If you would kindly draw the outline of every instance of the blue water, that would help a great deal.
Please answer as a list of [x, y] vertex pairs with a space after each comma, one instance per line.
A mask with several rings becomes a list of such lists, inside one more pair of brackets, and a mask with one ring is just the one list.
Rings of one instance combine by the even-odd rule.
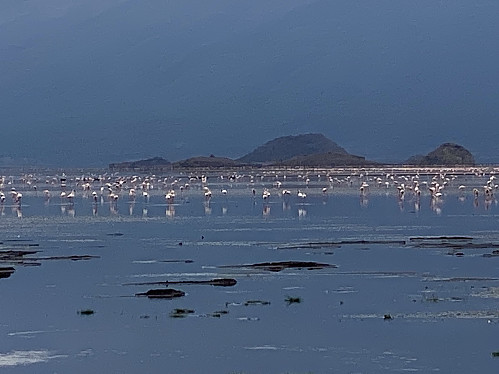
[[[133, 203], [128, 196], [129, 184], [124, 184], [116, 201], [109, 199], [103, 180], [91, 182], [91, 191], [98, 191], [97, 202], [73, 175], [67, 174], [67, 187], [59, 186], [59, 176], [6, 176], [2, 190], [8, 196], [0, 208], [0, 250], [37, 250], [22, 263], [3, 262], [0, 266], [16, 268], [10, 277], [1, 279], [0, 365], [2, 372], [25, 373], [105, 372], [120, 373], [164, 372], [185, 373], [352, 373], [420, 372], [497, 373], [499, 359], [491, 354], [499, 350], [498, 332], [499, 260], [493, 253], [499, 243], [498, 208], [495, 197], [484, 197], [482, 187], [491, 175], [459, 175], [449, 180], [440, 198], [432, 198], [425, 187], [419, 198], [408, 191], [402, 200], [393, 181], [403, 182], [400, 175], [388, 185], [374, 183], [374, 176], [358, 176], [331, 183], [325, 176], [309, 170], [310, 182], [289, 171], [287, 176], [247, 175], [233, 181], [212, 174], [206, 183], [213, 195], [207, 201], [200, 180], [191, 180], [189, 189], [178, 188], [189, 180], [183, 175], [157, 176], [146, 200], [138, 191]], [[226, 277], [238, 280], [233, 288], [194, 284], [170, 285], [187, 293], [184, 297], [167, 300], [134, 296], [161, 285], [136, 285], [145, 282], [203, 280]], [[294, 260], [337, 265], [321, 269], [286, 269], [277, 273], [238, 265]], [[470, 236], [466, 243], [483, 244], [457, 249], [438, 245], [459, 240], [427, 239], [442, 236]], [[183, 318], [170, 317], [175, 307], [194, 310]], [[169, 204], [164, 195], [173, 182], [177, 197]], [[21, 203], [13, 202], [9, 194], [12, 187], [23, 194]], [[77, 196], [71, 200], [59, 197], [61, 189], [70, 192], [74, 187]], [[369, 181], [368, 191], [361, 195], [358, 188], [362, 180]], [[61, 256], [96, 256], [75, 262]], [[427, 237], [425, 246], [418, 247], [414, 237]], [[261, 194], [265, 187], [272, 193], [269, 199], [263, 200]], [[480, 187], [480, 196], [475, 199], [471, 188]], [[297, 198], [297, 189], [307, 193], [306, 199]], [[418, 177], [430, 183], [434, 173]], [[279, 193], [286, 187], [292, 192], [288, 197]], [[81, 310], [93, 310], [91, 315], [80, 314]], [[49, 189], [51, 197], [47, 199], [42, 190]], [[278, 189], [274, 184], [277, 178], [283, 183]], [[289, 296], [301, 302], [287, 303]], [[106, 176], [111, 183], [119, 176]]]

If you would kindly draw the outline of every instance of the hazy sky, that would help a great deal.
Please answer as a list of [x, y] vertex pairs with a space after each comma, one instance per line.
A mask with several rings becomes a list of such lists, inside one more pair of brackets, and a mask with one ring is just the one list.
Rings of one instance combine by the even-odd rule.
[[498, 1], [350, 0], [244, 0], [147, 0], [2, 0], [0, 17], [0, 157], [29, 158], [56, 166], [104, 166], [112, 162], [159, 156], [172, 160], [207, 154], [237, 157], [278, 136], [314, 132], [321, 132], [350, 152], [377, 161], [401, 161], [416, 153], [427, 153], [443, 142], [456, 142], [468, 148], [480, 162], [499, 162], [499, 47]]

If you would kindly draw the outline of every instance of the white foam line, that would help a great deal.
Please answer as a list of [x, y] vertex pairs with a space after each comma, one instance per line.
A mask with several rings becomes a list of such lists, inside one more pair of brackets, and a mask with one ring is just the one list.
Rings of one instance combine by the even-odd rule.
[[49, 351], [45, 350], [33, 350], [29, 351], [12, 351], [8, 353], [0, 353], [0, 367], [9, 367], [21, 365], [26, 365], [38, 363], [45, 362], [55, 358], [68, 357], [65, 355], [56, 355]]

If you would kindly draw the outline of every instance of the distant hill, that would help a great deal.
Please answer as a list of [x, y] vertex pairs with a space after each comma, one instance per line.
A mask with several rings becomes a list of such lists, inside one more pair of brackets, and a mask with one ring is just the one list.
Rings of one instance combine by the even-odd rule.
[[473, 155], [465, 147], [452, 143], [445, 143], [426, 155], [419, 155], [413, 156], [406, 161], [405, 164], [426, 166], [435, 165], [446, 165], [450, 166], [455, 165], [474, 165], [475, 161]]
[[281, 163], [296, 157], [300, 157], [329, 152], [340, 155], [348, 155], [347, 151], [323, 135], [321, 134], [306, 134], [302, 135], [280, 137], [270, 141], [257, 148], [253, 151], [236, 160], [243, 163]]
[[228, 158], [220, 157], [216, 157], [212, 155], [208, 157], [204, 156], [194, 157], [188, 159], [175, 162], [172, 165], [173, 168], [200, 168], [198, 167], [207, 168], [218, 168], [233, 167], [242, 166], [241, 163]]
[[131, 171], [135, 170], [139, 171], [144, 170], [165, 170], [171, 168], [171, 162], [160, 157], [156, 157], [148, 159], [135, 161], [122, 162], [118, 163], [113, 163], [109, 164], [109, 168], [113, 171]]
[[[160, 157], [156, 157], [144, 160], [115, 163], [110, 164], [109, 168], [113, 171], [168, 171], [173, 169], [194, 168], [225, 168], [268, 165], [266, 166], [307, 167], [365, 166], [377, 165], [378, 163], [364, 159], [364, 157], [350, 154], [337, 144], [321, 134], [305, 134], [294, 136], [287, 136], [274, 139], [257, 148], [252, 152], [236, 160], [223, 157], [215, 157], [214, 155], [194, 157], [172, 163]], [[461, 165], [474, 165], [475, 161], [473, 156], [468, 150], [461, 146], [453, 143], [445, 143], [426, 155], [419, 155], [411, 157], [403, 164], [421, 166], [444, 165], [448, 166]]]
[[282, 165], [289, 166], [333, 167], [340, 166], [361, 166], [374, 165], [377, 163], [366, 160], [364, 157], [353, 155], [346, 153], [327, 152], [325, 153], [320, 153], [304, 156], [298, 156], [282, 162]]
[[172, 163], [159, 157], [150, 159], [130, 162], [114, 163], [109, 165], [109, 169], [118, 171], [147, 170], [166, 170], [188, 168], [223, 168], [266, 165], [271, 166], [286, 166], [290, 167], [299, 166], [319, 166], [323, 167], [371, 165], [377, 164], [368, 160], [363, 157], [349, 154], [345, 149], [321, 134], [305, 134], [294, 136], [287, 136], [274, 139], [257, 148], [252, 152], [236, 160], [223, 157], [203, 156], [194, 157]]

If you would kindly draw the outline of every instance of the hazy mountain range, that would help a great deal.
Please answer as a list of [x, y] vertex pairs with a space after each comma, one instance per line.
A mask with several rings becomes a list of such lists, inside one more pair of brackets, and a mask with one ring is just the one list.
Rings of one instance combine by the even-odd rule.
[[203, 153], [238, 158], [270, 139], [289, 134], [320, 132], [333, 139], [351, 152], [379, 162], [403, 161], [414, 154], [429, 151], [445, 141], [463, 144], [475, 155], [477, 162], [499, 162], [499, 149], [494, 143], [499, 137], [499, 70], [498, 27], [499, 2], [456, 0], [452, 2], [379, 0], [371, 2], [315, 0], [250, 1], [216, 0], [210, 1], [68, 0], [3, 0], [0, 19], [0, 158], [31, 160], [61, 166], [104, 166], [111, 162], [159, 156], [176, 161]]

